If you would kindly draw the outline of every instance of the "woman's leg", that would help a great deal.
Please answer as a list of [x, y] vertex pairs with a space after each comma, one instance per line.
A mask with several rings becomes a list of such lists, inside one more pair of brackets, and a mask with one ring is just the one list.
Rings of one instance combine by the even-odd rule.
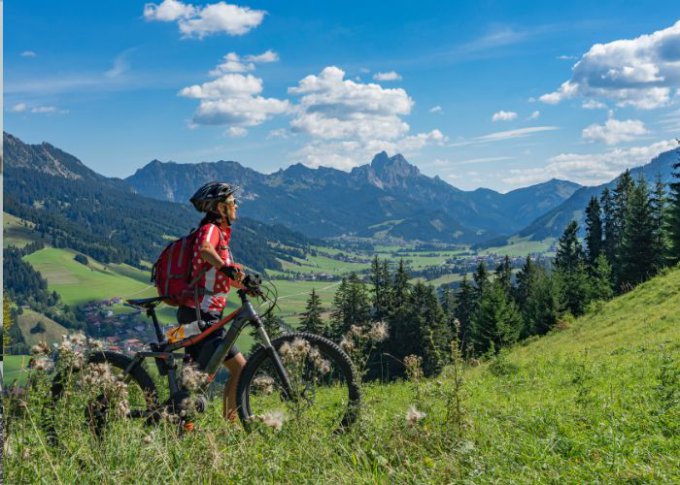
[[239, 352], [233, 357], [225, 361], [225, 366], [229, 371], [230, 375], [229, 380], [224, 388], [223, 401], [223, 417], [233, 422], [237, 420], [237, 411], [236, 396], [237, 384], [241, 373], [246, 364], [246, 360], [242, 353]]

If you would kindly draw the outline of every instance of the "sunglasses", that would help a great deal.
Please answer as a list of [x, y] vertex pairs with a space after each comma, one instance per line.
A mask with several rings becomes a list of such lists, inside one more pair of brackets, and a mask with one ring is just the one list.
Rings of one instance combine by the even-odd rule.
[[237, 199], [235, 198], [230, 198], [225, 201], [226, 204], [232, 206], [237, 206]]

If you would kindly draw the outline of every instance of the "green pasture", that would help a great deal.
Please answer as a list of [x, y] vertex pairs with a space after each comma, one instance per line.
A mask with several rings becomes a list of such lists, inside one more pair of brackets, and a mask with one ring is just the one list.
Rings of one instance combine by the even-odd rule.
[[49, 290], [59, 293], [63, 301], [71, 306], [75, 306], [95, 300], [109, 299], [114, 297], [129, 298], [137, 298], [155, 296], [155, 290], [148, 281], [148, 273], [136, 269], [126, 265], [103, 265], [88, 256], [89, 264], [86, 266], [74, 260], [76, 252], [66, 249], [46, 248], [29, 255], [24, 258], [29, 263], [46, 278]]
[[553, 238], [548, 238], [541, 241], [533, 241], [528, 239], [516, 238], [511, 238], [507, 244], [503, 246], [487, 248], [479, 251], [480, 255], [496, 254], [497, 255], [515, 257], [526, 256], [532, 253], [547, 252], [557, 239]]
[[30, 359], [30, 355], [4, 355], [3, 360], [3, 369], [4, 379], [3, 386], [8, 386], [15, 382], [20, 385], [25, 383], [27, 374], [26, 370]]
[[[68, 330], [56, 322], [45, 316], [25, 307], [22, 314], [18, 316], [18, 325], [25, 342], [29, 347], [41, 342], [46, 342], [50, 344], [61, 341], [63, 336], [69, 333]], [[45, 332], [32, 333], [31, 330], [41, 321], [45, 328]]]

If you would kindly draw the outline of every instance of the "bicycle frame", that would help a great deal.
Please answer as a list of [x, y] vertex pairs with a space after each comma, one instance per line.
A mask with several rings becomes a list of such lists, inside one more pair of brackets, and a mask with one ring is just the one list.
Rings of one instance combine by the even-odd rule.
[[184, 361], [187, 354], [175, 353], [175, 351], [200, 342], [231, 322], [230, 326], [225, 336], [221, 338], [214, 352], [203, 371], [209, 375], [209, 384], [213, 381], [222, 363], [243, 329], [246, 325], [251, 324], [256, 327], [258, 335], [271, 358], [283, 384], [286, 397], [293, 396], [289, 379], [281, 360], [272, 343], [257, 312], [248, 298], [248, 292], [240, 288], [237, 293], [242, 302], [242, 306], [206, 329], [200, 334], [169, 344], [162, 331], [153, 307], [147, 309], [147, 315], [152, 318], [159, 344], [152, 344], [152, 351], [142, 351], [135, 354], [129, 367], [126, 371], [127, 373], [146, 358], [153, 358], [164, 365], [167, 371], [170, 396], [174, 395], [180, 391], [176, 374], [176, 360]]

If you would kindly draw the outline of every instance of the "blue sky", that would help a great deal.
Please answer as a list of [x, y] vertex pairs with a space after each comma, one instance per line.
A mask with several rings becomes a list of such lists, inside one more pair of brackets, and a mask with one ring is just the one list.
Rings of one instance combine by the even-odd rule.
[[265, 173], [299, 162], [347, 169], [367, 163], [377, 151], [401, 152], [424, 172], [467, 190], [482, 186], [504, 191], [557, 177], [588, 184], [600, 183], [672, 146], [674, 136], [680, 136], [680, 19], [675, 2], [528, 2], [393, 2], [183, 2], [172, 0], [152, 2], [52, 2], [25, 0], [4, 4], [4, 129], [30, 143], [49, 142], [77, 156], [90, 167], [105, 175], [125, 177], [155, 158], [183, 162], [234, 160]]

